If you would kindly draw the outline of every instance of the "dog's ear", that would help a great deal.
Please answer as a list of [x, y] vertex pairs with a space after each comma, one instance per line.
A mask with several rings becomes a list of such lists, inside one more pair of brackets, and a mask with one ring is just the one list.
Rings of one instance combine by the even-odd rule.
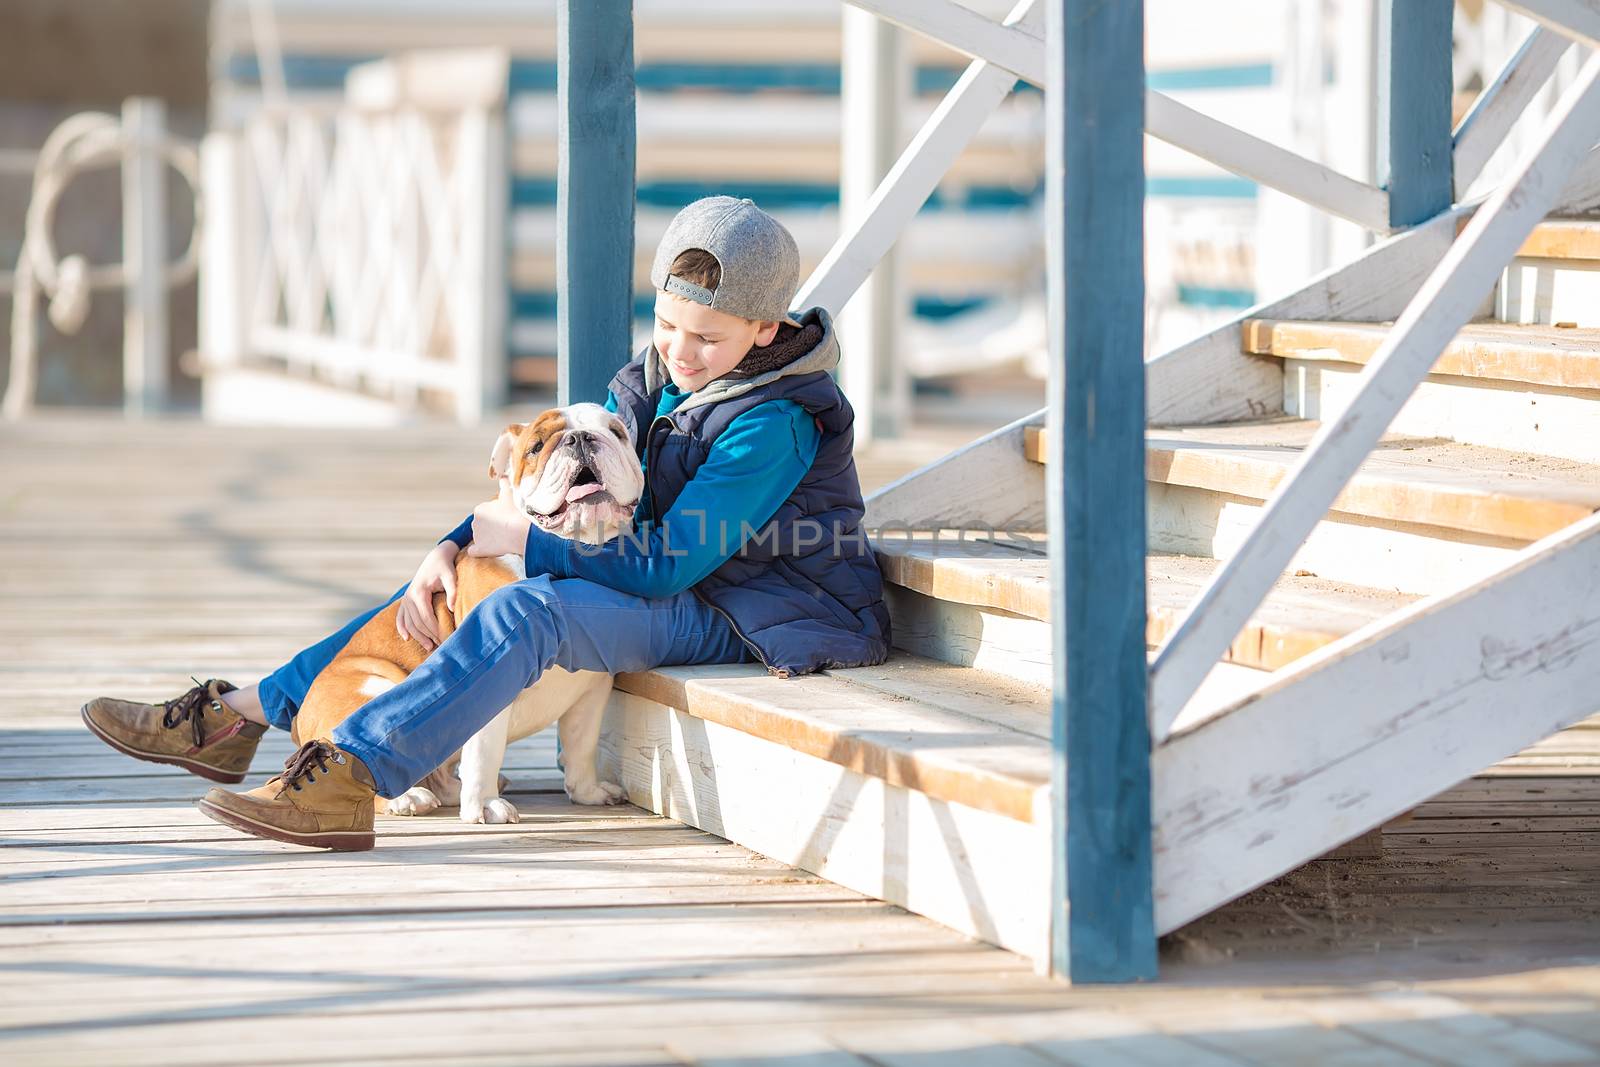
[[489, 465], [489, 478], [494, 479], [508, 477], [510, 473], [512, 451], [525, 428], [525, 424], [510, 424], [497, 440], [491, 455]]

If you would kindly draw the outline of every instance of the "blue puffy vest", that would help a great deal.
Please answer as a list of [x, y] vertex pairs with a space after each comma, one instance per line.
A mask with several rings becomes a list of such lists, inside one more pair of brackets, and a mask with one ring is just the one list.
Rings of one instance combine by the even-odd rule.
[[[887, 658], [891, 624], [883, 601], [881, 572], [862, 532], [863, 503], [853, 458], [853, 411], [832, 378], [824, 371], [782, 377], [737, 396], [655, 418], [660, 392], [646, 393], [642, 358], [636, 358], [618, 372], [609, 387], [644, 462], [654, 514], [664, 516], [733, 418], [768, 400], [788, 399], [799, 404], [817, 421], [821, 434], [813, 466], [774, 515], [738, 552], [692, 588], [698, 597], [728, 618], [771, 673], [784, 676], [823, 669], [875, 665]], [[708, 526], [716, 535], [714, 516]]]

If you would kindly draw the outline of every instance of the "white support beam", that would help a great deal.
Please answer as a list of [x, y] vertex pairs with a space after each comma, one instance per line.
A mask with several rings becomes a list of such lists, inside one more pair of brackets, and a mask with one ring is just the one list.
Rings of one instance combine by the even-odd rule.
[[1388, 197], [1386, 192], [1196, 111], [1157, 91], [1146, 91], [1146, 126], [1149, 134], [1236, 173], [1294, 197], [1328, 213], [1377, 232], [1388, 231]]
[[1545, 124], [1539, 141], [1509, 180], [1484, 204], [1428, 279], [1364, 371], [1359, 394], [1337, 418], [1324, 423], [1295, 470], [1273, 496], [1263, 517], [1236, 554], [1218, 571], [1153, 665], [1151, 675], [1152, 734], [1158, 741], [1166, 736], [1186, 703], [1369, 453], [1446, 345], [1475, 312], [1521, 244], [1556, 203], [1569, 176], [1600, 137], [1600, 57], [1594, 57]]
[[1271, 686], [1175, 735], [1152, 754], [1156, 929], [1170, 931], [1403, 812], [1476, 771], [1586, 717], [1600, 706], [1600, 659], [1593, 647], [1600, 625], [1600, 515], [1527, 548], [1511, 566], [1465, 591], [1423, 602], [1300, 661]]
[[[803, 309], [818, 305], [834, 313], [843, 307], [890, 248], [985, 121], [1012, 90], [1017, 76], [1009, 70], [981, 60], [970, 65], [906, 148], [863, 209], [858, 226], [838, 240], [797, 293], [792, 307]], [[1022, 0], [1007, 17], [1008, 24], [1038, 20], [1036, 0]]]
[[1500, 0], [1502, 6], [1518, 11], [1567, 36], [1587, 43], [1591, 47], [1600, 47], [1600, 0]]
[[[1375, 232], [1388, 230], [1388, 197], [1382, 190], [1339, 173], [1330, 168], [1195, 111], [1160, 92], [1146, 90], [1146, 131], [1152, 136]], [[847, 0], [898, 25], [933, 38], [955, 50], [1007, 70], [1046, 90], [1043, 32], [1034, 22], [997, 24], [947, 0]]]
[[[841, 231], [850, 232], [863, 220], [874, 193], [895, 162], [902, 144], [900, 119], [911, 96], [911, 69], [904, 31], [866, 11], [846, 6], [842, 11], [840, 199]], [[841, 367], [841, 382], [855, 412], [855, 447], [902, 433], [910, 410], [910, 384], [900, 349], [909, 319], [909, 306], [899, 273], [900, 254], [891, 249], [880, 258], [863, 284], [839, 313], [836, 324], [848, 358]]]
[[1044, 25], [1042, 17], [1022, 25], [1019, 13], [1027, 4], [1013, 9], [1001, 24], [950, 0], [845, 0], [852, 6], [872, 13], [893, 24], [934, 39], [977, 60], [983, 60], [1013, 72], [1017, 76], [1042, 87], [1045, 82]]
[[160, 150], [166, 136], [166, 108], [159, 98], [137, 97], [124, 101], [122, 120], [126, 149], [122, 166], [123, 262], [127, 282], [124, 309], [124, 413], [133, 418], [156, 414], [166, 406], [168, 394], [168, 360], [170, 344], [167, 277], [168, 239], [167, 227], [166, 164]]
[[1505, 139], [1506, 135], [1553, 72], [1561, 58], [1572, 47], [1572, 41], [1548, 27], [1537, 26], [1491, 84], [1484, 89], [1454, 133], [1454, 186], [1457, 199], [1461, 199]]

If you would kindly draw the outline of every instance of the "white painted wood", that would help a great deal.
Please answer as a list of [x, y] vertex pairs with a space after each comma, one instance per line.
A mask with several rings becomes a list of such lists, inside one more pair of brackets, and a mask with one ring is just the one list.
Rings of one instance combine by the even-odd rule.
[[1241, 551], [1218, 574], [1153, 667], [1150, 692], [1153, 737], [1164, 737], [1196, 684], [1207, 673], [1371, 449], [1448, 341], [1471, 317], [1507, 263], [1555, 201], [1568, 176], [1600, 136], [1600, 59], [1592, 59], [1547, 124], [1544, 137], [1513, 178], [1478, 212], [1399, 320], [1383, 347], [1364, 372], [1363, 398], [1323, 427], [1294, 474], [1276, 493], [1261, 524]]
[[123, 104], [122, 125], [125, 146], [122, 167], [122, 210], [123, 268], [127, 281], [124, 308], [123, 413], [134, 418], [152, 414], [165, 407], [169, 393], [168, 368], [170, 337], [166, 276], [168, 259], [166, 174], [161, 149], [166, 136], [166, 104], [158, 98], [134, 97]]
[[1512, 323], [1552, 325], [1556, 323], [1571, 323], [1581, 327], [1600, 327], [1600, 262], [1591, 262], [1519, 258], [1507, 267], [1496, 292], [1495, 318]]
[[1049, 623], [1007, 612], [944, 600], [890, 584], [885, 589], [885, 598], [893, 623], [893, 642], [897, 648], [946, 663], [989, 671], [1048, 689], [1053, 679]]
[[1467, 115], [1463, 117], [1454, 134], [1453, 180], [1456, 197], [1461, 199], [1501, 144], [1512, 127], [1554, 71], [1560, 59], [1572, 46], [1571, 40], [1546, 27], [1537, 26], [1503, 68], [1495, 80], [1484, 89]]
[[1592, 650], [1600, 625], [1600, 516], [1528, 548], [1513, 565], [1484, 582], [1452, 596], [1422, 601], [1393, 618], [1308, 656], [1263, 692], [1160, 744], [1153, 757], [1157, 929], [1168, 931], [1383, 822], [1491, 763], [1586, 717], [1600, 700], [1600, 657]]
[[1150, 134], [1242, 176], [1247, 177], [1377, 233], [1388, 231], [1388, 196], [1382, 190], [1339, 173], [1326, 166], [1237, 129], [1182, 104], [1163, 93], [1152, 91], [1146, 93], [1146, 125]]
[[1382, 241], [1350, 263], [1330, 269], [1288, 295], [1260, 304], [1226, 323], [1148, 362], [1146, 372], [1147, 417], [1152, 426], [1223, 422], [1266, 417], [1281, 412], [1282, 370], [1277, 362], [1241, 354], [1241, 324], [1250, 318], [1268, 317], [1291, 319], [1382, 320], [1396, 317], [1449, 248], [1458, 224], [1470, 215], [1470, 209], [1459, 209]]
[[928, 797], [652, 701], [620, 691], [613, 694], [602, 739], [600, 772], [626, 787], [631, 802], [925, 916], [1038, 961], [1045, 959], [1049, 892], [1047, 817], [1026, 823]]
[[[467, 424], [477, 423], [506, 403], [508, 384], [505, 335], [508, 249], [503, 230], [510, 196], [503, 116], [490, 97], [488, 104], [479, 103], [460, 114], [458, 181], [462, 189], [461, 266], [463, 277], [452, 279], [453, 300], [451, 321], [461, 374], [455, 397], [457, 421]], [[479, 62], [471, 68], [481, 72], [486, 65]], [[501, 64], [489, 64], [504, 77]]]
[[1024, 458], [1024, 434], [1027, 427], [1044, 425], [1045, 412], [1040, 410], [1002, 427], [932, 463], [892, 482], [867, 496], [864, 526], [869, 532], [891, 534], [915, 530], [955, 529], [1005, 531], [1040, 531], [1044, 521], [1044, 467]]
[[1592, 47], [1600, 47], [1600, 0], [1499, 0], [1502, 6], [1518, 11], [1567, 36], [1586, 42]]
[[[1595, 433], [1596, 404], [1600, 404], [1600, 392], [1566, 391], [1432, 374], [1420, 384], [1389, 427], [1392, 433], [1425, 438], [1440, 438], [1511, 451], [1559, 457], [1583, 463], [1600, 464], [1600, 436]], [[1351, 401], [1359, 385], [1359, 368], [1353, 365], [1291, 359], [1285, 363], [1285, 412], [1312, 420], [1331, 418]]]
[[[1387, 193], [1196, 111], [1163, 93], [1148, 90], [1145, 101], [1146, 127], [1149, 134], [1227, 169], [1265, 184], [1374, 231], [1387, 231]], [[913, 31], [933, 37], [964, 54], [1004, 68], [1042, 88], [1047, 88], [1042, 36], [1033, 25], [998, 25], [946, 0], [930, 3], [914, 0], [848, 0]]]
[[[1524, 545], [1502, 538], [1447, 533], [1439, 528], [1384, 520], [1360, 520], [1332, 511], [1317, 525], [1295, 553], [1286, 569], [1307, 572], [1322, 579], [1420, 595], [1452, 591], [1502, 568]], [[1150, 550], [1226, 560], [1236, 557], [1265, 514], [1261, 501], [1188, 486], [1150, 485], [1147, 498], [1147, 527]]]
[[[245, 202], [263, 205], [261, 252], [245, 310], [250, 354], [275, 356], [302, 373], [347, 390], [414, 408], [424, 388], [449, 396], [457, 419], [470, 424], [504, 400], [504, 344], [506, 174], [502, 109], [508, 59], [503, 51], [488, 49], [415, 60], [405, 56], [355, 70], [350, 78], [358, 103], [329, 113], [301, 106], [257, 115], [241, 134], [250, 151]], [[454, 77], [459, 84], [440, 88], [430, 73]]]
[[1556, 213], [1570, 215], [1600, 214], [1600, 149], [1590, 153], [1569, 178], [1558, 205]]
[[[1147, 417], [1152, 425], [1211, 423], [1264, 417], [1282, 412], [1283, 373], [1280, 361], [1242, 354], [1240, 326], [1250, 318], [1381, 320], [1397, 316], [1447, 250], [1459, 224], [1473, 212], [1467, 206], [1380, 242], [1352, 263], [1328, 271], [1288, 295], [1250, 309], [1228, 323], [1148, 362], [1146, 370]], [[867, 526], [929, 529], [966, 526], [1038, 530], [1042, 524], [1043, 476], [1038, 465], [1021, 459], [1023, 430], [1045, 423], [1042, 408], [873, 493], [867, 500]]]
[[1002, 24], [951, 0], [845, 0], [849, 5], [871, 13], [893, 24], [934, 39], [956, 51], [1003, 68], [1037, 85], [1044, 85], [1043, 14], [1026, 24], [1031, 30], [1020, 24], [1023, 13], [1033, 5], [1017, 4]]
[[246, 162], [238, 136], [222, 130], [207, 134], [201, 144], [202, 187], [209, 221], [202, 234], [201, 265], [198, 280], [199, 302], [199, 347], [203, 364], [209, 367], [235, 366], [245, 357], [248, 333], [246, 313], [252, 262], [254, 214], [242, 200], [246, 194], [244, 169]]
[[[896, 160], [901, 144], [899, 117], [912, 94], [911, 73], [903, 31], [869, 13], [846, 5], [842, 12], [841, 88], [838, 123], [840, 146], [840, 217], [846, 231], [852, 231], [866, 218], [871, 197]], [[844, 350], [852, 354], [842, 367], [841, 382], [855, 412], [854, 432], [857, 449], [877, 438], [898, 436], [910, 415], [910, 384], [900, 352], [910, 311], [899, 268], [900, 256], [892, 246], [877, 262], [870, 275], [845, 304], [836, 323]]]
[[[792, 306], [798, 309], [820, 306], [833, 312], [843, 307], [890, 248], [988, 116], [1011, 91], [1016, 76], [1004, 67], [980, 61], [971, 64], [903, 152], [862, 209], [861, 222], [841, 235], [797, 293]], [[1021, 0], [1008, 17], [1008, 22], [1027, 23], [1039, 20], [1037, 0]], [[967, 12], [978, 21], [996, 25]]]

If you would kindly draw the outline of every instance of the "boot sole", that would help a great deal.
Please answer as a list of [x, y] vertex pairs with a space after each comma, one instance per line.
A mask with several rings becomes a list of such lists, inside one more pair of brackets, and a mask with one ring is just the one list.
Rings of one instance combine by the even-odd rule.
[[111, 747], [124, 754], [143, 761], [175, 766], [207, 780], [223, 784], [239, 784], [245, 780], [246, 774], [223, 771], [211, 766], [176, 755], [147, 752], [133, 748], [105, 732], [95, 723], [88, 713], [88, 708], [86, 704], [81, 710], [81, 716], [85, 725], [93, 734]]
[[363, 851], [372, 849], [375, 844], [375, 832], [335, 832], [297, 833], [255, 820], [234, 811], [214, 805], [203, 798], [196, 803], [199, 811], [208, 818], [253, 836], [301, 846], [339, 851]]

